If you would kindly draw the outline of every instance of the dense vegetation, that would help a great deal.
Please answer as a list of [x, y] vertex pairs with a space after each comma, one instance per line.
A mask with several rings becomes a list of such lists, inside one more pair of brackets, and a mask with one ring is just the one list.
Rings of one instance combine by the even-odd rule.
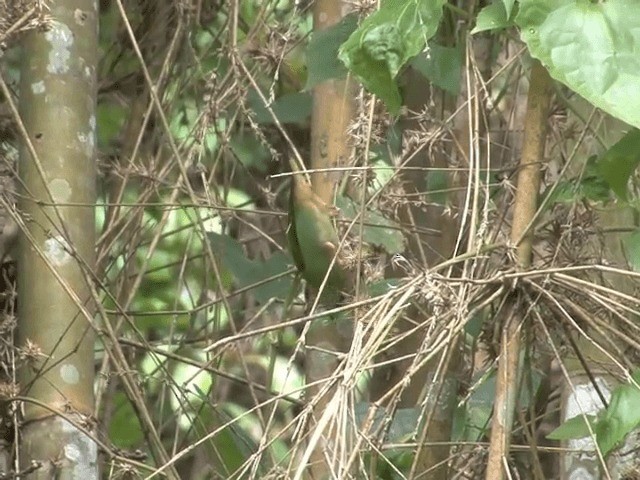
[[4, 470], [55, 474], [54, 454], [68, 439], [48, 440], [48, 451], [34, 447], [50, 419], [65, 418], [88, 439], [102, 478], [242, 479], [255, 478], [532, 478], [627, 478], [640, 467], [633, 445], [639, 416], [637, 271], [640, 267], [636, 170], [640, 151], [640, 12], [633, 0], [496, 0], [491, 3], [435, 0], [341, 2], [337, 0], [289, 1], [182, 2], [169, 0], [100, 1], [95, 12], [80, 1], [0, 3], [0, 158], [2, 171], [4, 312], [2, 386], [8, 439]]

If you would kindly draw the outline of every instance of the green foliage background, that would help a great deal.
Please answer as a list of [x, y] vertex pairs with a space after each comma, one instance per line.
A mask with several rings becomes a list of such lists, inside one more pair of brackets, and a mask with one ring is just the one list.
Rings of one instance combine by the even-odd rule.
[[[100, 415], [113, 448], [135, 453], [150, 465], [148, 439], [139, 419], [144, 407], [187, 478], [262, 478], [295, 468], [298, 459], [291, 450], [301, 437], [292, 426], [305, 403], [302, 345], [305, 321], [305, 284], [298, 279], [287, 235], [290, 148], [279, 129], [288, 131], [296, 149], [308, 156], [312, 90], [319, 83], [349, 76], [359, 80], [359, 100], [377, 98], [377, 124], [370, 130], [357, 121], [353, 134], [372, 138], [367, 158], [356, 148], [358, 167], [369, 167], [364, 200], [350, 197], [346, 179], [337, 189], [339, 240], [349, 225], [363, 224], [346, 238], [362, 268], [365, 297], [385, 300], [403, 281], [385, 277], [384, 269], [401, 263], [414, 279], [427, 269], [406, 249], [412, 233], [398, 213], [404, 192], [398, 175], [410, 153], [393, 138], [393, 130], [407, 118], [404, 78], [408, 71], [417, 72], [451, 105], [470, 94], [462, 81], [473, 36], [493, 35], [493, 64], [501, 74], [511, 68], [498, 51], [514, 42], [528, 53], [513, 60], [525, 71], [532, 57], [540, 60], [556, 81], [562, 112], [572, 112], [572, 93], [579, 94], [602, 111], [626, 123], [613, 140], [575, 154], [576, 168], [562, 168], [562, 174], [548, 180], [540, 201], [541, 212], [549, 226], [567, 209], [630, 208], [637, 217], [637, 167], [640, 160], [640, 60], [640, 12], [634, 0], [584, 1], [496, 0], [473, 14], [442, 0], [382, 1], [378, 11], [348, 14], [340, 23], [322, 32], [313, 32], [311, 12], [288, 0], [238, 2], [238, 13], [226, 5], [200, 5], [199, 11], [186, 11], [171, 3], [126, 2], [127, 16], [123, 19], [112, 1], [100, 3], [100, 86], [97, 115], [101, 198], [96, 208], [104, 312], [122, 341], [144, 397], [144, 406], [126, 396], [117, 378], [121, 373], [105, 362], [98, 367], [105, 378], [115, 378], [99, 388]], [[637, 373], [613, 391], [610, 402], [595, 415], [567, 421], [548, 438], [556, 440], [585, 437], [591, 429], [604, 456], [612, 452], [640, 422], [633, 407], [638, 401]], [[420, 406], [374, 415], [372, 425], [381, 429], [378, 446], [394, 444], [378, 465], [372, 448], [362, 447], [362, 465], [377, 465], [378, 478], [402, 478], [411, 469], [412, 450], [401, 445], [413, 443], [425, 421]], [[495, 373], [491, 364], [477, 367], [458, 399], [452, 441], [486, 441], [495, 392]], [[486, 165], [472, 173], [482, 179], [486, 216], [478, 214], [474, 221], [494, 223], [497, 211], [509, 204], [509, 185], [503, 174], [513, 165], [492, 169]], [[415, 202], [447, 209], [456, 201], [446, 170], [422, 173], [428, 190]], [[499, 105], [522, 78], [501, 78], [485, 87], [488, 116], [505, 131]], [[464, 345], [472, 349], [485, 340], [495, 305], [490, 303], [465, 321]], [[372, 405], [368, 392], [372, 373], [363, 371], [353, 389], [353, 425], [361, 428]], [[640, 269], [640, 233], [632, 224], [622, 242], [630, 271]], [[158, 94], [162, 113], [151, 102], [150, 90], [124, 24], [130, 23]], [[533, 407], [543, 376], [534, 368], [519, 401], [523, 411]], [[4, 77], [16, 80], [20, 46], [12, 46], [1, 60]], [[454, 122], [423, 111], [423, 128], [449, 132]], [[15, 138], [0, 144], [8, 161], [16, 155]], [[104, 360], [103, 346], [97, 344], [97, 359]], [[446, 26], [464, 24], [463, 28], [448, 33]], [[319, 252], [305, 251], [307, 260]], [[457, 170], [469, 167], [458, 160]]]

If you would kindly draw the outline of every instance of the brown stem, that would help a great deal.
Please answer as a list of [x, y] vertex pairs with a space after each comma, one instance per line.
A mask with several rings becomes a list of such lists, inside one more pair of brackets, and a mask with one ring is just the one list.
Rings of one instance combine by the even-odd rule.
[[[311, 148], [311, 168], [324, 170], [311, 175], [313, 193], [327, 205], [332, 205], [334, 201], [335, 187], [339, 181], [340, 173], [325, 170], [347, 163], [351, 148], [347, 131], [354, 114], [354, 105], [353, 82], [349, 80], [330, 79], [314, 87], [313, 96], [314, 102], [312, 115]], [[330, 382], [334, 372], [340, 362], [340, 352], [347, 351], [351, 340], [351, 333], [338, 328], [337, 322], [328, 319], [314, 322], [310, 326], [306, 335], [306, 350], [305, 370], [308, 387], [306, 396], [313, 404], [313, 418], [309, 426], [311, 440], [306, 448], [311, 449], [310, 464], [307, 477], [315, 479], [329, 478], [333, 469], [330, 463], [331, 439], [324, 434], [332, 428], [320, 421], [327, 406], [336, 393], [335, 387], [326, 388], [326, 382]], [[321, 30], [329, 27], [340, 21], [348, 8], [350, 2], [341, 0], [317, 0], [314, 4], [314, 30]], [[331, 307], [329, 304], [320, 307]]]
[[[511, 239], [517, 250], [516, 260], [518, 268], [525, 269], [531, 265], [533, 234], [532, 226], [537, 207], [545, 144], [547, 119], [552, 91], [552, 81], [546, 70], [538, 61], [534, 60], [528, 97], [525, 125], [525, 136], [520, 164], [513, 216]], [[521, 355], [522, 336], [527, 333], [523, 323], [522, 304], [516, 293], [509, 301], [508, 316], [501, 338], [501, 355], [499, 362], [496, 383], [496, 398], [493, 418], [486, 476], [486, 480], [502, 480], [507, 472], [504, 467], [509, 453], [512, 426], [517, 395]]]

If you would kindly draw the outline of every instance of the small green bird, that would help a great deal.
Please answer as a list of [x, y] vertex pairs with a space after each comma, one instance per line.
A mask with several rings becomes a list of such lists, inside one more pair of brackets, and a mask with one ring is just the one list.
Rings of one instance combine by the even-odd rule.
[[292, 181], [289, 209], [288, 239], [290, 250], [297, 268], [309, 285], [318, 291], [331, 267], [324, 289], [324, 293], [334, 296], [342, 290], [346, 282], [346, 274], [338, 259], [334, 260], [340, 242], [338, 236], [331, 220], [333, 210], [314, 193], [308, 180], [301, 174], [294, 174]]

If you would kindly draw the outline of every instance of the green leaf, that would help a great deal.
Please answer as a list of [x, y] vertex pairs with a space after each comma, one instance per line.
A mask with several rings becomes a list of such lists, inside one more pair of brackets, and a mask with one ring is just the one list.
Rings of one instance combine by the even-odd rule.
[[590, 436], [590, 432], [587, 422], [591, 425], [591, 431], [595, 431], [595, 427], [597, 418], [595, 415], [578, 415], [565, 421], [558, 427], [548, 434], [546, 438], [553, 440], [563, 440], [578, 439]]
[[[369, 194], [372, 195], [384, 188], [394, 178], [395, 168], [390, 165], [384, 160], [370, 160], [373, 177], [370, 182]], [[371, 149], [372, 158], [388, 158], [388, 150], [381, 145], [374, 145]]]
[[612, 0], [595, 2], [584, 0], [521, 0], [516, 22], [521, 29], [521, 37], [527, 44], [532, 55], [543, 63], [552, 77], [568, 86], [596, 106], [634, 126], [640, 127], [640, 58], [638, 54], [640, 50], [640, 11], [637, 0]]
[[422, 408], [418, 407], [411, 408], [398, 408], [395, 413], [388, 431], [387, 439], [389, 442], [396, 443], [407, 441], [415, 434], [418, 429], [421, 418], [424, 418]]
[[208, 396], [213, 385], [213, 379], [212, 374], [195, 365], [180, 362], [176, 362], [171, 370], [171, 380], [178, 388], [171, 391], [170, 402], [174, 411], [184, 411], [191, 415], [199, 409], [203, 402], [206, 402]]
[[[265, 280], [283, 273], [289, 270], [291, 263], [291, 258], [282, 252], [275, 252], [268, 259], [262, 262], [253, 261], [256, 268], [253, 275], [253, 282]], [[279, 278], [263, 284], [253, 290], [256, 300], [263, 305], [273, 298], [285, 299], [290, 290], [292, 283], [291, 276], [282, 276]]]
[[[417, 407], [412, 407], [408, 408], [400, 408], [396, 409], [388, 427], [383, 426], [388, 429], [384, 440], [394, 443], [400, 443], [406, 441], [415, 434], [419, 427], [419, 420], [423, 417], [421, 408]], [[384, 408], [374, 407], [375, 411], [372, 422], [369, 427], [369, 432], [379, 432], [388, 416]], [[354, 410], [357, 424], [363, 425], [369, 416], [369, 411], [372, 406], [370, 402], [360, 402], [355, 405]]]
[[494, 30], [503, 29], [510, 26], [509, 15], [507, 12], [507, 8], [504, 2], [495, 1], [490, 4], [485, 6], [478, 14], [476, 21], [476, 25], [471, 32], [472, 35], [480, 32]]
[[388, 279], [380, 280], [375, 282], [368, 285], [367, 289], [369, 296], [373, 297], [387, 294], [390, 291], [395, 289], [399, 287], [401, 283], [399, 279], [390, 278]]
[[216, 37], [210, 30], [202, 28], [197, 28], [193, 40], [194, 45], [201, 54], [206, 52], [210, 49], [215, 48]]
[[474, 383], [478, 387], [474, 389], [466, 403], [465, 416], [464, 427], [459, 429], [463, 431], [461, 439], [468, 441], [476, 441], [482, 437], [487, 431], [495, 400], [495, 369], [489, 369], [482, 373]]
[[441, 17], [444, 0], [385, 0], [379, 10], [366, 18], [362, 24], [339, 49], [339, 58], [358, 78], [367, 89], [384, 101], [392, 114], [398, 114], [401, 104], [401, 99], [397, 84], [394, 80], [402, 67], [413, 57], [423, 50], [428, 39], [435, 34]]
[[[213, 465], [215, 465], [219, 475], [213, 478], [233, 478], [233, 474], [241, 469], [246, 460], [258, 449], [255, 439], [251, 437], [251, 432], [255, 430], [255, 426], [258, 421], [254, 414], [248, 413], [245, 408], [230, 402], [224, 404], [222, 409], [218, 409], [213, 413], [216, 418], [214, 425], [218, 426], [227, 425], [212, 438]], [[263, 473], [259, 468], [259, 474]]]
[[506, 13], [507, 18], [511, 17], [511, 16], [515, 2], [515, 0], [502, 0]]
[[[218, 255], [226, 269], [232, 273], [237, 288], [244, 288], [267, 279], [288, 270], [289, 259], [282, 253], [276, 253], [264, 262], [247, 258], [241, 243], [227, 235], [220, 234], [213, 232], [208, 232], [208, 239], [214, 251]], [[272, 298], [286, 298], [291, 286], [291, 276], [282, 276], [277, 279], [256, 287], [252, 291], [257, 301], [263, 304]]]
[[126, 449], [138, 446], [143, 442], [144, 436], [137, 415], [130, 402], [124, 393], [120, 392], [116, 392], [112, 401], [114, 406], [109, 427], [109, 439], [116, 447]]
[[[372, 209], [367, 209], [364, 214], [363, 222], [364, 222], [363, 236], [362, 240], [367, 243], [382, 248], [390, 254], [401, 253], [405, 250], [405, 238], [398, 224], [386, 218], [379, 211]], [[342, 213], [346, 219], [352, 220], [358, 216], [360, 206], [347, 197], [338, 197], [336, 202]]]
[[[373, 450], [362, 451], [362, 465], [375, 465], [375, 476], [376, 480], [403, 480], [411, 476], [411, 468], [414, 462], [416, 455], [413, 449], [400, 447], [396, 448], [385, 448], [383, 454]], [[364, 477], [355, 477], [359, 479]]]
[[263, 143], [258, 140], [255, 136], [246, 132], [240, 131], [233, 136], [230, 141], [230, 147], [240, 162], [247, 168], [254, 168], [261, 173], [267, 173], [267, 161], [271, 158], [271, 154]]
[[487, 315], [486, 309], [477, 312], [466, 321], [464, 328], [464, 332], [468, 335], [476, 340], [483, 331], [483, 329]]
[[304, 90], [310, 90], [317, 84], [329, 79], [346, 77], [347, 71], [343, 63], [338, 60], [338, 50], [341, 44], [344, 43], [357, 27], [357, 19], [356, 15], [351, 14], [346, 16], [338, 23], [326, 29], [314, 32], [309, 43], [306, 54], [307, 60], [307, 80]]
[[[272, 391], [280, 395], [285, 395], [291, 398], [300, 398], [304, 389], [305, 383], [303, 374], [295, 364], [291, 365], [287, 358], [282, 356], [278, 356], [274, 359], [268, 357], [263, 354], [258, 360], [266, 372], [273, 366], [273, 376], [271, 385]], [[293, 405], [284, 400], [277, 405], [284, 408], [289, 408]], [[274, 360], [273, 365], [270, 364]]]
[[102, 102], [97, 105], [97, 130], [98, 146], [103, 150], [115, 147], [114, 142], [121, 131], [127, 118], [128, 110], [125, 106], [115, 102], [106, 103]]
[[[463, 409], [459, 409], [456, 413], [456, 438], [465, 441], [476, 441], [487, 433], [495, 402], [496, 378], [496, 370], [492, 366], [479, 373], [473, 383], [477, 386], [471, 393]], [[531, 381], [525, 380], [519, 392], [518, 406], [524, 409], [528, 407], [535, 397], [535, 392], [539, 387], [541, 380], [541, 375], [535, 371], [531, 371]], [[530, 382], [533, 392], [527, 387]]]
[[597, 165], [599, 173], [607, 182], [615, 194], [622, 200], [627, 200], [628, 182], [640, 162], [640, 131], [636, 129], [632, 129], [619, 141], [613, 146], [598, 160]]
[[432, 83], [438, 87], [454, 95], [458, 95], [460, 88], [460, 78], [463, 58], [462, 51], [459, 47], [446, 47], [436, 44], [431, 44], [428, 51], [419, 55], [412, 60], [411, 65], [421, 73]]
[[615, 448], [618, 444], [624, 440], [627, 435], [640, 425], [640, 389], [635, 385], [631, 383], [626, 383], [618, 386], [613, 390], [609, 404], [600, 420], [597, 422], [595, 431], [597, 443], [603, 455], [605, 456]]
[[640, 230], [637, 230], [623, 240], [624, 244], [626, 256], [628, 262], [632, 269], [636, 272], [640, 272]]
[[446, 205], [448, 201], [449, 193], [448, 191], [449, 187], [448, 181], [449, 177], [447, 170], [433, 170], [428, 172], [426, 180], [427, 192], [427, 197], [429, 201], [442, 206]]
[[563, 203], [567, 204], [571, 204], [585, 200], [596, 202], [606, 202], [610, 197], [610, 189], [606, 182], [599, 176], [585, 176], [582, 180], [578, 179], [559, 182], [558, 186], [553, 191], [549, 204]]
[[543, 193], [543, 198], [552, 195], [545, 204], [550, 205], [559, 203], [564, 204], [570, 204], [586, 200], [593, 202], [607, 202], [610, 198], [610, 187], [599, 171], [597, 156], [593, 155], [587, 159], [584, 173], [582, 176], [566, 180], [559, 181], [555, 188], [550, 187]]
[[[158, 249], [147, 264], [147, 269], [145, 273], [145, 280], [156, 283], [171, 283], [175, 278], [175, 267], [180, 258], [180, 254], [175, 250], [170, 250]], [[142, 261], [145, 257], [147, 252], [143, 249], [138, 249], [136, 254]]]
[[[275, 100], [271, 106], [274, 114], [281, 123], [301, 123], [307, 120], [311, 116], [312, 102], [311, 94], [307, 92], [301, 93], [290, 93], [282, 96]], [[256, 92], [253, 91], [249, 93], [248, 99], [250, 108], [254, 111], [256, 122], [262, 124], [273, 124], [274, 120], [272, 115], [267, 109], [264, 103]]]
[[233, 473], [238, 471], [242, 466], [251, 453], [251, 449], [246, 445], [245, 436], [239, 428], [233, 428], [227, 427], [214, 436], [212, 441], [215, 451], [216, 460], [214, 464], [219, 474], [218, 478], [232, 478]]

